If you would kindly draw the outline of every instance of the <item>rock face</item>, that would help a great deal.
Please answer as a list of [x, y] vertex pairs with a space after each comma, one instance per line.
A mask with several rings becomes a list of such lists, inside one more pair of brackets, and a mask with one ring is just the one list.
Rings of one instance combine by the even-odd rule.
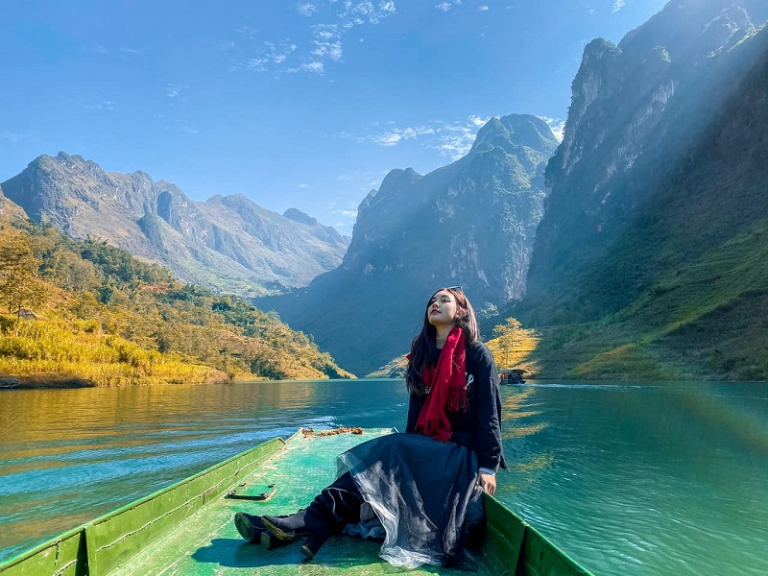
[[216, 196], [203, 203], [189, 200], [179, 188], [164, 181], [155, 182], [144, 172], [121, 174], [105, 172], [93, 161], [61, 153], [57, 157], [42, 156], [33, 161], [22, 173], [2, 184], [7, 196], [23, 207], [31, 218], [40, 222], [49, 222], [72, 238], [100, 237], [138, 257], [168, 266], [180, 279], [214, 288], [247, 295], [266, 283], [274, 282], [289, 286], [306, 286], [315, 276], [338, 266], [349, 243], [332, 228], [287, 218], [258, 206], [242, 195]]
[[552, 186], [547, 212], [538, 230], [526, 296], [509, 313], [544, 330], [544, 346], [537, 352], [541, 375], [547, 377], [659, 379], [698, 378], [761, 380], [768, 378], [765, 350], [768, 333], [768, 114], [768, 27], [768, 4], [711, 0], [694, 2], [672, 1], [663, 11], [614, 47], [600, 40], [588, 46], [576, 81], [564, 142], [548, 166], [547, 177]]
[[26, 215], [22, 209], [7, 198], [5, 196], [1, 187], [0, 188], [0, 218], [6, 217], [7, 218], [26, 218]]
[[283, 216], [289, 219], [309, 227], [318, 238], [323, 239], [327, 242], [333, 244], [343, 244], [348, 245], [351, 239], [348, 237], [340, 235], [332, 226], [324, 226], [318, 222], [318, 220], [295, 208], [290, 208], [284, 212]]
[[624, 38], [617, 46], [599, 38], [586, 46], [580, 70], [574, 80], [572, 100], [563, 142], [547, 167], [546, 178], [551, 190], [545, 215], [538, 230], [528, 281], [528, 319], [538, 323], [551, 323], [566, 320], [551, 315], [554, 309], [568, 310], [568, 317], [576, 308], [590, 316], [605, 312], [604, 303], [576, 304], [573, 287], [581, 276], [592, 274], [602, 255], [628, 228], [638, 208], [663, 181], [677, 161], [689, 151], [692, 142], [714, 116], [752, 64], [762, 45], [755, 24], [768, 18], [768, 3], [745, 0], [673, 0], [659, 13]]
[[461, 285], [478, 309], [522, 297], [535, 230], [542, 217], [545, 197], [543, 171], [558, 142], [545, 122], [533, 116], [513, 115], [489, 121], [479, 132], [471, 151], [461, 160], [423, 176], [410, 169], [390, 171], [377, 191], [372, 191], [360, 205], [350, 247], [340, 267], [315, 279], [309, 287], [288, 296], [256, 300], [259, 307], [276, 309], [290, 326], [313, 334], [317, 343], [333, 354], [341, 364], [357, 374], [366, 374], [406, 351], [421, 325], [424, 308], [433, 291], [444, 286]]

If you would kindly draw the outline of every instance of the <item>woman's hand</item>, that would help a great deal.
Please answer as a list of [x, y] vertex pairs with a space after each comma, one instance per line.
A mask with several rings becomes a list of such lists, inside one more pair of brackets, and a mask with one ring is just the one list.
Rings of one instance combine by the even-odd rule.
[[481, 486], [484, 491], [490, 495], [494, 495], [496, 490], [496, 479], [495, 475], [481, 472], [479, 475], [479, 481]]

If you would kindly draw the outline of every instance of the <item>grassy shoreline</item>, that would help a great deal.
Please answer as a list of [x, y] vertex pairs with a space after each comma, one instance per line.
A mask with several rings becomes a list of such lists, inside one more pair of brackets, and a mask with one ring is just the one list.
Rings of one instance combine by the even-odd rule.
[[215, 384], [228, 383], [237, 377], [247, 377], [253, 379], [252, 375], [239, 374], [231, 375], [209, 367], [194, 365], [181, 366], [174, 364], [153, 366], [151, 375], [129, 365], [119, 364], [105, 364], [96, 367], [77, 363], [69, 363], [57, 370], [44, 366], [45, 362], [25, 362], [14, 359], [0, 359], [0, 389], [39, 389], [54, 388], [58, 389], [102, 387], [190, 384]]

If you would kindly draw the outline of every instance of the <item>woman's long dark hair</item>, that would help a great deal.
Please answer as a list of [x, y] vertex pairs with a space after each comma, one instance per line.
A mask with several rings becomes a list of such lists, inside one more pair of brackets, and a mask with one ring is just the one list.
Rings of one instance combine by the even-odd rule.
[[457, 314], [454, 325], [463, 329], [466, 347], [480, 340], [478, 325], [472, 305], [462, 291], [452, 288], [441, 288], [431, 296], [425, 308], [424, 318], [422, 331], [412, 342], [409, 362], [406, 375], [407, 390], [420, 396], [426, 395], [426, 391], [422, 376], [423, 371], [425, 367], [436, 364], [440, 353], [436, 346], [436, 328], [429, 323], [429, 309], [435, 294], [444, 290], [453, 295], [457, 305]]

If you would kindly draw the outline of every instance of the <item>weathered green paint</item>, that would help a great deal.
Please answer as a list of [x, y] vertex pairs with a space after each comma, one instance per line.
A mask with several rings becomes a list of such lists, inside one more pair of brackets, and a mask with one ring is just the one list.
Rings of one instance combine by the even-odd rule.
[[50, 574], [59, 576], [87, 576], [88, 570], [85, 536], [83, 526], [63, 534], [54, 539], [36, 547], [21, 555], [8, 561], [0, 566], [0, 576], [41, 576]]
[[267, 457], [285, 445], [283, 439], [274, 439], [201, 472], [191, 477], [50, 540], [0, 565], [0, 576], [87, 576], [106, 575], [145, 547], [150, 542], [176, 527], [179, 521], [195, 512], [204, 504], [216, 498], [256, 467]]
[[513, 567], [517, 566], [524, 538], [526, 527], [525, 523], [503, 506], [495, 499], [486, 495], [485, 499], [486, 527], [486, 533], [482, 549], [485, 562], [493, 568], [492, 573], [501, 574]]
[[[256, 514], [277, 514], [290, 512], [308, 504], [316, 493], [335, 478], [335, 455], [360, 442], [390, 431], [368, 431], [362, 436], [343, 435], [305, 438], [299, 433], [286, 442], [273, 440], [74, 530], [0, 566], [0, 576], [83, 576], [132, 575], [197, 576], [238, 574], [279, 576], [284, 574], [323, 575], [393, 574], [399, 571], [377, 557], [380, 543], [345, 537], [332, 537], [312, 563], [303, 563], [299, 547], [293, 544], [272, 550], [246, 543], [238, 535], [232, 521], [233, 513], [240, 510]], [[487, 532], [481, 546], [473, 552], [481, 564], [480, 575], [551, 576], [589, 575], [536, 531], [493, 498], [486, 497]], [[261, 502], [226, 498], [225, 494], [244, 481], [255, 490], [274, 483], [278, 491], [269, 500]], [[454, 570], [426, 566], [414, 571], [413, 575], [466, 574]]]
[[494, 498], [485, 495], [485, 502], [487, 533], [482, 548], [484, 560], [492, 569], [492, 573], [521, 576], [590, 576], [590, 572], [580, 566], [532, 527], [513, 513]]
[[277, 439], [260, 445], [253, 450], [235, 457], [217, 466], [95, 521], [86, 530], [90, 575], [106, 575], [127, 562], [146, 547], [147, 543], [155, 541], [174, 529], [208, 502], [216, 500], [247, 474], [265, 458], [283, 446], [284, 441]]
[[517, 574], [521, 574], [533, 576], [568, 576], [573, 575], [590, 576], [590, 572], [579, 566], [541, 534], [533, 526], [526, 526], [522, 558], [517, 567]]

